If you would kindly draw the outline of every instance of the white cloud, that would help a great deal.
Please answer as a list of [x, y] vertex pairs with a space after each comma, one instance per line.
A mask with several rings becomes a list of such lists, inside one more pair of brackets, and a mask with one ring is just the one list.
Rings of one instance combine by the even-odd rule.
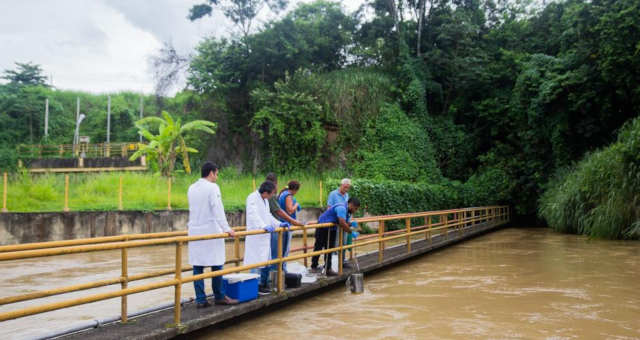
[[[181, 54], [191, 53], [199, 41], [206, 36], [229, 35], [233, 28], [229, 21], [220, 13], [214, 12], [214, 16], [191, 22], [186, 18], [190, 7], [206, 0], [55, 0], [26, 0], [20, 1], [0, 0], [0, 70], [14, 69], [14, 62], [33, 62], [41, 65], [47, 75], [52, 77], [55, 86], [64, 89], [73, 89], [94, 92], [107, 92], [125, 90], [151, 92], [153, 88], [152, 72], [149, 68], [149, 57], [157, 52], [164, 42], [171, 42]], [[362, 0], [344, 0], [343, 5], [349, 11], [356, 10]], [[264, 12], [259, 22], [274, 17]], [[291, 9], [296, 3], [309, 0], [292, 0]]]

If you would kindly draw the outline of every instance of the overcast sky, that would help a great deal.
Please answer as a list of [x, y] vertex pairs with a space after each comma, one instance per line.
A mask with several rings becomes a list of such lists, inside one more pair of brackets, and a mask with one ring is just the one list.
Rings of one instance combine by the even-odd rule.
[[[14, 62], [33, 62], [41, 65], [47, 76], [52, 78], [53, 85], [62, 89], [74, 89], [98, 93], [125, 90], [143, 91], [149, 93], [153, 91], [153, 81], [149, 64], [149, 57], [157, 52], [164, 42], [171, 42], [181, 54], [189, 53], [203, 37], [213, 35], [229, 35], [233, 28], [220, 13], [191, 23], [186, 17], [190, 7], [205, 0], [19, 0], [0, 0], [0, 70], [14, 69]], [[353, 10], [364, 0], [342, 0], [346, 9]]]

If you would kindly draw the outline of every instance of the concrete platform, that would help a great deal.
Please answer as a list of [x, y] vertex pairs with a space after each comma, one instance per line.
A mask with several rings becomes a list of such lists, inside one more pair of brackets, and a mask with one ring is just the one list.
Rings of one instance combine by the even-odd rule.
[[[272, 309], [319, 293], [334, 285], [342, 283], [347, 279], [351, 271], [345, 270], [343, 275], [322, 279], [310, 284], [303, 284], [300, 288], [288, 289], [281, 294], [273, 294], [262, 296], [252, 301], [233, 306], [214, 306], [204, 309], [196, 309], [195, 303], [185, 303], [182, 312], [182, 324], [178, 327], [173, 327], [173, 308], [160, 311], [135, 318], [124, 324], [117, 322], [59, 338], [84, 340], [89, 339], [170, 339], [207, 327], [227, 323], [235, 319], [249, 317], [257, 311], [264, 313], [266, 309]], [[361, 272], [368, 273], [378, 271], [397, 263], [428, 253], [437, 249], [446, 247], [491, 231], [509, 222], [500, 221], [495, 223], [487, 223], [477, 224], [458, 231], [450, 231], [447, 237], [440, 235], [434, 236], [430, 242], [426, 240], [412, 241], [411, 246], [411, 252], [407, 252], [406, 245], [399, 245], [385, 249], [383, 262], [378, 264], [378, 255], [377, 251], [358, 256]]]

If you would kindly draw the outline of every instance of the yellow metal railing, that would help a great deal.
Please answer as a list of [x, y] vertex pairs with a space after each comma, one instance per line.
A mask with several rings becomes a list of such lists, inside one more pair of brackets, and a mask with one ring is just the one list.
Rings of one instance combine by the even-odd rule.
[[[351, 250], [351, 257], [355, 248], [378, 243], [379, 247], [378, 261], [383, 262], [384, 258], [385, 242], [405, 238], [407, 252], [411, 252], [411, 236], [422, 235], [430, 242], [435, 233], [448, 239], [450, 233], [463, 233], [478, 223], [503, 224], [510, 220], [510, 208], [505, 206], [480, 207], [360, 218], [354, 219], [360, 223], [377, 222], [379, 226], [378, 234], [362, 236], [352, 245], [343, 245], [342, 232], [338, 232], [338, 247], [317, 251], [308, 252], [306, 231], [317, 228], [326, 228], [334, 225], [329, 223], [291, 227], [291, 231], [301, 230], [303, 234], [303, 247], [291, 251], [300, 251], [304, 253], [282, 257], [282, 248], [283, 228], [278, 228], [278, 258], [256, 264], [240, 266], [240, 237], [265, 233], [261, 230], [255, 231], [243, 231], [243, 227], [234, 228], [237, 232], [233, 240], [234, 257], [226, 263], [235, 263], [237, 266], [197, 275], [183, 277], [181, 272], [190, 271], [191, 267], [182, 265], [182, 257], [185, 244], [190, 241], [210, 239], [230, 238], [228, 233], [197, 236], [185, 236], [187, 231], [146, 234], [140, 234], [61, 241], [5, 246], [0, 247], [0, 261], [18, 260], [32, 258], [119, 249], [121, 253], [121, 273], [120, 277], [20, 295], [0, 298], [0, 306], [13, 303], [116, 284], [121, 284], [120, 290], [97, 294], [0, 313], [0, 321], [4, 321], [103, 300], [121, 297], [121, 322], [127, 322], [127, 295], [173, 286], [174, 290], [174, 321], [176, 325], [180, 324], [182, 285], [197, 280], [215, 277], [270, 265], [307, 258], [313, 256], [336, 252], [339, 258], [338, 273], [342, 274], [343, 250]], [[133, 248], [169, 244], [175, 244], [175, 268], [133, 275], [128, 275], [128, 249]], [[174, 278], [133, 287], [128, 286], [129, 282], [169, 275], [174, 274]], [[385, 221], [404, 220], [406, 228], [393, 231], [385, 231]], [[279, 264], [277, 271], [277, 291], [282, 292], [284, 288], [284, 274]], [[412, 219], [424, 219], [424, 225], [411, 226]]]
[[139, 149], [139, 142], [118, 142], [116, 143], [107, 143], [89, 144], [85, 143], [73, 144], [29, 144], [31, 145], [21, 144], [16, 147], [17, 154], [19, 158], [70, 158], [77, 157], [84, 152], [85, 157], [118, 157], [127, 158]]

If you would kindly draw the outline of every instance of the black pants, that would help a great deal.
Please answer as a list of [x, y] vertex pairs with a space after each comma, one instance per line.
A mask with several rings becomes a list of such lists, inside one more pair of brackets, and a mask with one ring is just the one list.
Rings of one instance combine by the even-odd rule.
[[[314, 251], [317, 251], [325, 249], [329, 249], [336, 246], [336, 227], [331, 227], [329, 228], [319, 228], [315, 230], [315, 236]], [[325, 254], [325, 265], [327, 269], [331, 269], [331, 260], [332, 256], [331, 252], [330, 254]], [[317, 269], [320, 255], [312, 256], [312, 262], [311, 267]]]

